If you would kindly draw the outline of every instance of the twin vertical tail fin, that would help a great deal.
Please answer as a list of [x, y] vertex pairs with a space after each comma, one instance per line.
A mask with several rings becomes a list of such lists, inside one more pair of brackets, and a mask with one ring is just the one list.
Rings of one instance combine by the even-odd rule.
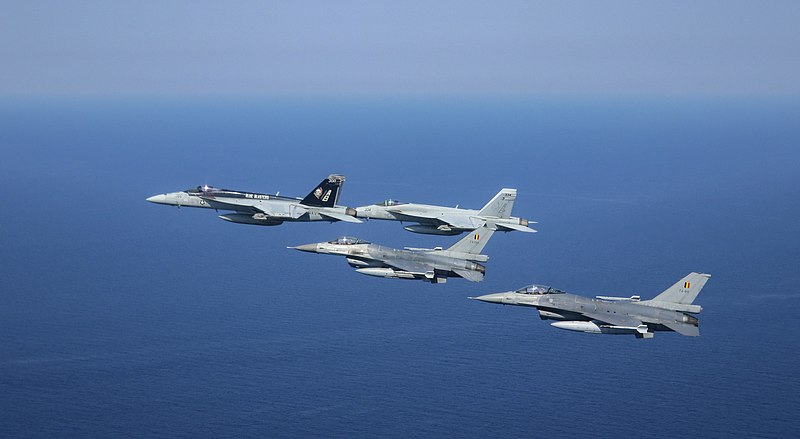
[[301, 204], [309, 206], [322, 207], [332, 207], [337, 205], [341, 187], [345, 181], [345, 177], [343, 175], [331, 174], [323, 181], [301, 201]]
[[672, 286], [651, 300], [655, 302], [664, 302], [687, 305], [692, 304], [710, 277], [712, 275], [702, 273], [692, 272]]
[[500, 191], [479, 211], [478, 216], [484, 216], [506, 218], [510, 217], [516, 197], [517, 191], [516, 189], [505, 188]]

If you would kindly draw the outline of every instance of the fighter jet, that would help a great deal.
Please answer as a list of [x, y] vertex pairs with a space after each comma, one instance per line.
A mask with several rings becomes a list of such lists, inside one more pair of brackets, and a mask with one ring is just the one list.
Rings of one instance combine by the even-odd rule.
[[473, 230], [490, 222], [496, 225], [497, 230], [506, 232], [516, 230], [530, 233], [537, 231], [527, 226], [535, 222], [522, 218], [510, 216], [516, 196], [517, 189], [504, 188], [480, 210], [411, 203], [406, 203], [391, 199], [378, 204], [358, 207], [355, 209], [358, 217], [375, 219], [413, 222], [418, 223], [404, 227], [405, 230], [416, 233], [440, 235], [458, 235], [464, 232]]
[[279, 225], [286, 221], [327, 221], [331, 222], [340, 221], [358, 223], [363, 222], [355, 218], [355, 209], [337, 205], [340, 189], [346, 179], [343, 175], [331, 174], [304, 198], [291, 198], [277, 195], [246, 192], [217, 188], [205, 185], [183, 191], [150, 196], [147, 201], [158, 204], [203, 208], [232, 211], [218, 217], [224, 220], [236, 223], [267, 226]]
[[347, 263], [360, 274], [393, 279], [416, 279], [435, 283], [445, 283], [448, 277], [461, 277], [473, 282], [483, 281], [486, 267], [478, 262], [487, 262], [488, 256], [479, 254], [495, 231], [491, 224], [477, 228], [472, 234], [463, 238], [445, 251], [441, 248], [427, 249], [415, 248], [395, 249], [375, 244], [356, 238], [344, 237], [328, 242], [307, 244], [289, 248], [312, 253], [338, 255], [346, 257]]
[[470, 298], [485, 302], [509, 305], [536, 307], [542, 320], [558, 320], [552, 326], [561, 329], [597, 334], [632, 334], [639, 338], [652, 338], [655, 331], [674, 331], [686, 336], [699, 336], [699, 319], [693, 315], [701, 312], [702, 306], [691, 304], [712, 275], [692, 272], [672, 286], [652, 299], [642, 301], [639, 296], [624, 297], [601, 296], [591, 298], [570, 294], [548, 286], [538, 285], [531, 285], [512, 291], [491, 294]]

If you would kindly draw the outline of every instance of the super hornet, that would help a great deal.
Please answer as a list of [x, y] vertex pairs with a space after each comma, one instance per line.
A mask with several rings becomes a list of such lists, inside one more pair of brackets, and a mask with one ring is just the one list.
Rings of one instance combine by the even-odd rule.
[[146, 199], [150, 202], [160, 204], [233, 211], [219, 216], [223, 220], [236, 223], [267, 226], [279, 225], [286, 221], [327, 221], [331, 222], [342, 221], [357, 223], [362, 222], [355, 218], [355, 209], [337, 205], [340, 190], [345, 180], [345, 176], [331, 174], [304, 198], [285, 197], [277, 195], [246, 192], [217, 188], [206, 185], [188, 189], [184, 191], [155, 195]]
[[355, 209], [358, 217], [375, 219], [413, 222], [418, 224], [406, 226], [405, 230], [416, 233], [439, 235], [458, 235], [466, 231], [470, 231], [482, 226], [489, 222], [495, 224], [497, 229], [505, 232], [515, 230], [531, 233], [537, 231], [527, 226], [535, 222], [522, 218], [512, 217], [511, 213], [517, 193], [516, 189], [503, 188], [480, 210], [411, 203], [407, 203], [389, 199], [381, 203], [359, 207]]
[[702, 307], [692, 303], [711, 276], [707, 274], [693, 272], [651, 300], [640, 300], [640, 296], [623, 297], [601, 296], [591, 298], [570, 294], [548, 286], [538, 285], [531, 285], [512, 291], [490, 294], [471, 298], [485, 302], [509, 305], [536, 307], [542, 320], [556, 320], [551, 326], [561, 329], [597, 334], [632, 334], [639, 338], [652, 338], [655, 331], [674, 331], [686, 336], [699, 336], [699, 319], [693, 315], [701, 313]]
[[440, 247], [433, 249], [407, 248], [401, 250], [370, 243], [370, 242], [350, 237], [344, 237], [328, 242], [307, 244], [289, 248], [312, 253], [338, 255], [344, 256], [350, 266], [355, 268], [357, 273], [378, 277], [398, 279], [416, 279], [435, 283], [445, 283], [448, 277], [461, 277], [473, 282], [483, 281], [486, 267], [480, 263], [488, 261], [488, 256], [480, 254], [495, 230], [489, 225], [477, 228], [472, 234], [463, 238], [445, 251]]

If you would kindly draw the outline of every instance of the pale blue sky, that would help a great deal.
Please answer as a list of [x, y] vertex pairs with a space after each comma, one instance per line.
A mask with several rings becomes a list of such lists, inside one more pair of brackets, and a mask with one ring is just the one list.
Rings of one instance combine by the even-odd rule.
[[419, 2], [344, 1], [240, 2], [194, 1], [4, 1], [0, 25], [0, 94], [76, 94], [80, 95], [151, 94], [466, 94], [800, 95], [800, 1], [645, 2], [633, 1], [473, 2], [469, 1]]

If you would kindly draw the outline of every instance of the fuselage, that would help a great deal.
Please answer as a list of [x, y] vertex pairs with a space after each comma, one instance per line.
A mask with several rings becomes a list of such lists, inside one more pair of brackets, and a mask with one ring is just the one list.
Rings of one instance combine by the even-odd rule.
[[[581, 296], [568, 293], [540, 295], [531, 295], [512, 292], [502, 293], [502, 304], [535, 307], [540, 310], [555, 312], [562, 311], [572, 316], [585, 313], [614, 314], [636, 317], [646, 322], [656, 322], [697, 323], [697, 319], [685, 313], [653, 307], [632, 302], [609, 301]], [[564, 320], [556, 317], [547, 317], [545, 319]], [[576, 320], [592, 320], [591, 318], [584, 317]]]
[[[423, 251], [402, 250], [371, 243], [359, 243], [341, 244], [334, 242], [299, 245], [295, 249], [308, 252], [343, 256], [347, 258], [348, 264], [355, 268], [358, 273], [381, 277], [407, 279], [417, 279], [433, 281], [437, 278], [446, 277], [460, 277], [454, 270], [474, 271], [485, 274], [485, 267], [479, 263], [459, 258], [436, 254], [437, 250]], [[406, 270], [397, 265], [418, 267], [420, 269]]]
[[[604, 323], [603, 318], [613, 320], [628, 318], [640, 321], [647, 326], [648, 331], [672, 331], [663, 324], [677, 323], [698, 326], [698, 319], [687, 313], [649, 306], [644, 302], [629, 300], [604, 300], [571, 294], [550, 288], [551, 293], [543, 289], [544, 294], [537, 294], [535, 289], [529, 287], [519, 290], [485, 295], [475, 298], [485, 302], [508, 305], [533, 307], [537, 309], [542, 320], [553, 320], [560, 321], [552, 325], [557, 328], [581, 332], [615, 334], [636, 334], [636, 327], [625, 327]], [[517, 291], [527, 291], [522, 293]]]
[[[416, 233], [444, 235], [457, 235], [467, 231], [473, 230], [489, 222], [501, 226], [500, 230], [507, 231], [511, 229], [502, 229], [503, 224], [515, 226], [529, 226], [529, 220], [516, 217], [509, 217], [503, 218], [492, 216], [481, 216], [479, 210], [411, 203], [403, 203], [392, 200], [388, 200], [382, 203], [363, 206], [355, 208], [357, 217], [362, 218], [385, 220], [414, 222], [420, 224], [403, 227], [407, 230]], [[454, 225], [454, 220], [459, 225]]]
[[296, 198], [283, 197], [278, 195], [266, 194], [216, 188], [208, 185], [204, 185], [182, 191], [160, 194], [147, 198], [147, 201], [154, 203], [182, 207], [190, 207], [216, 209], [232, 210], [229, 204], [223, 207], [218, 204], [216, 208], [208, 199], [217, 199], [221, 202], [227, 199], [234, 200], [270, 200], [285, 203], [299, 203], [300, 199]]
[[235, 212], [221, 215], [221, 219], [236, 223], [268, 226], [273, 225], [278, 225], [285, 221], [337, 221], [333, 218], [319, 212], [331, 212], [343, 215], [355, 216], [355, 211], [344, 206], [322, 207], [305, 206], [301, 203], [302, 199], [286, 197], [270, 194], [256, 193], [216, 188], [205, 185], [183, 191], [161, 194], [146, 198], [152, 203], [184, 207], [203, 208]]

